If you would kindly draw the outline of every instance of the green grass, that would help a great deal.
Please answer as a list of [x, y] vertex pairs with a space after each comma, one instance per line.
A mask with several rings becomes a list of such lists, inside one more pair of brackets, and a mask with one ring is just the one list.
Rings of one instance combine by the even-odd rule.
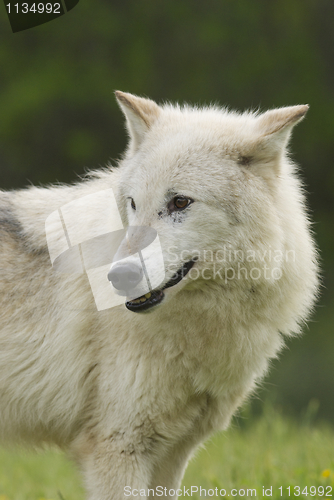
[[[247, 489], [256, 489], [258, 496], [252, 498], [264, 498], [261, 488], [273, 488], [272, 499], [297, 498], [293, 494], [293, 486], [300, 486], [303, 490], [305, 486], [326, 487], [330, 486], [334, 489], [334, 429], [325, 423], [315, 425], [309, 422], [310, 417], [307, 413], [301, 422], [288, 419], [268, 406], [261, 417], [249, 417], [245, 415], [234, 422], [228, 431], [214, 437], [196, 455], [189, 464], [183, 483], [185, 488], [195, 487], [207, 489], [224, 488], [231, 499], [232, 488], [245, 490], [245, 496], [237, 494], [234, 498], [251, 498], [247, 493]], [[0, 500], [81, 500], [85, 498], [79, 475], [74, 465], [57, 450], [51, 450], [39, 453], [21, 452], [0, 449]], [[331, 496], [317, 494], [311, 497], [309, 489], [309, 498], [334, 498], [334, 490]], [[194, 493], [191, 498], [195, 500], [206, 498]], [[279, 486], [283, 486], [283, 496], [280, 495]], [[287, 486], [291, 487], [289, 498]], [[298, 498], [307, 498], [301, 494]], [[207, 491], [208, 496], [213, 492]]]
[[[334, 489], [334, 429], [325, 424], [320, 425], [310, 425], [308, 415], [304, 416], [304, 421], [299, 423], [282, 416], [271, 408], [267, 407], [262, 417], [249, 420], [245, 419], [233, 424], [231, 428], [226, 432], [214, 437], [195, 457], [190, 463], [184, 479], [184, 484], [202, 486], [202, 488], [224, 488], [231, 495], [232, 488], [245, 490], [255, 488], [257, 492], [257, 498], [263, 498], [262, 488], [273, 487], [272, 499], [288, 498], [287, 486], [291, 486], [291, 497], [293, 497], [293, 487], [330, 486]], [[283, 487], [283, 497], [277, 488]], [[309, 498], [321, 498], [317, 495]], [[321, 497], [326, 499], [326, 494]], [[304, 494], [299, 497], [305, 498]]]
[[74, 465], [62, 453], [57, 450], [51, 450], [35, 453], [24, 450], [20, 451], [16, 450], [0, 449], [0, 500], [62, 500], [62, 496], [65, 500], [83, 500], [85, 497], [83, 488], [81, 484], [79, 475]]

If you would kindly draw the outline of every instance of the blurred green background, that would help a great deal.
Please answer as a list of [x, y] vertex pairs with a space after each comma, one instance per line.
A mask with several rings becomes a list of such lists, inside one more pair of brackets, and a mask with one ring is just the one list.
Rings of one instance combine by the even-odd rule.
[[310, 110], [305, 121], [295, 130], [291, 148], [294, 158], [301, 166], [301, 174], [305, 182], [317, 240], [321, 252], [323, 276], [323, 291], [317, 310], [303, 337], [289, 342], [287, 349], [275, 364], [253, 403], [254, 411], [260, 411], [263, 401], [269, 399], [289, 414], [317, 413], [319, 417], [333, 420], [334, 414], [334, 309], [334, 243], [333, 226], [334, 204], [334, 1], [329, 0], [82, 0], [71, 12], [47, 24], [15, 34], [11, 32], [4, 5], [0, 7], [0, 184], [3, 189], [20, 188], [30, 183], [69, 182], [89, 168], [95, 168], [119, 157], [126, 144], [123, 119], [114, 99], [113, 90], [120, 89], [155, 99], [204, 104], [217, 103], [241, 110], [259, 107], [263, 109], [301, 103], [310, 103]]

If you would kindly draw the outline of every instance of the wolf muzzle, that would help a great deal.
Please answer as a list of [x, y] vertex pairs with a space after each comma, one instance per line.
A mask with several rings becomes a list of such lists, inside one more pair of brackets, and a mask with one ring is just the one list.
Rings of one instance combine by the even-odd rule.
[[139, 284], [143, 277], [143, 272], [142, 268], [133, 263], [124, 263], [115, 266], [109, 271], [108, 276], [108, 280], [111, 282], [115, 289], [125, 291], [131, 291]]

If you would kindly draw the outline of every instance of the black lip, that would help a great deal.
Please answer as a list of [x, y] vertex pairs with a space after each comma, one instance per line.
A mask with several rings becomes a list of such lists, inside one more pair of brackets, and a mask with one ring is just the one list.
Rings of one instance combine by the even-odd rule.
[[190, 270], [193, 266], [195, 262], [198, 259], [193, 259], [183, 264], [183, 265], [173, 276], [164, 286], [162, 289], [163, 290], [170, 287], [174, 286], [182, 280]]
[[135, 303], [131, 301], [127, 301], [125, 304], [128, 309], [133, 312], [142, 312], [147, 310], [162, 302], [165, 295], [163, 292], [164, 289], [174, 286], [182, 280], [188, 273], [195, 263], [196, 259], [192, 259], [184, 264], [160, 290], [156, 290], [151, 293], [151, 297], [142, 303]]
[[151, 292], [151, 297], [148, 299], [143, 303], [136, 303], [129, 301], [128, 300], [125, 304], [127, 308], [128, 309], [133, 312], [140, 312], [144, 311], [153, 307], [162, 301], [164, 297], [164, 294], [162, 290], [159, 290]]

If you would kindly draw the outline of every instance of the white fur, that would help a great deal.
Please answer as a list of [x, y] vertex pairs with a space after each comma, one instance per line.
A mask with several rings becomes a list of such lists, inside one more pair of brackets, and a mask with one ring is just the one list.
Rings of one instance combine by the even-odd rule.
[[[130, 135], [128, 150], [118, 169], [107, 169], [76, 185], [29, 189], [11, 193], [7, 198], [23, 229], [23, 238], [5, 233], [1, 239], [0, 386], [0, 435], [4, 442], [18, 441], [31, 443], [54, 442], [68, 450], [83, 470], [89, 500], [120, 500], [124, 498], [124, 486], [145, 490], [159, 486], [177, 489], [193, 449], [215, 430], [226, 428], [233, 414], [267, 371], [269, 360], [276, 357], [283, 344], [283, 336], [298, 333], [313, 304], [317, 289], [316, 255], [305, 210], [303, 193], [293, 165], [286, 155], [286, 147], [292, 127], [305, 115], [307, 106], [298, 106], [270, 111], [262, 115], [233, 113], [216, 108], [160, 107], [149, 100], [118, 92], [117, 97], [126, 116]], [[53, 272], [45, 247], [45, 220], [51, 212], [72, 200], [111, 187], [116, 191], [124, 224], [151, 226], [158, 232], [164, 255], [167, 282], [178, 268], [197, 252], [200, 257], [193, 268], [208, 277], [195, 279], [188, 276], [174, 287], [166, 289], [164, 301], [148, 312], [135, 314], [122, 306], [97, 312], [86, 276], [65, 275]], [[214, 262], [204, 254], [214, 255], [223, 246], [256, 256], [252, 261], [243, 261], [240, 279], [213, 278]], [[194, 199], [187, 210], [174, 216], [169, 215], [166, 206], [171, 191]], [[264, 272], [265, 265], [270, 276], [253, 279], [244, 275], [255, 268]], [[238, 262], [219, 263], [223, 269], [237, 272]], [[285, 256], [288, 252], [295, 257], [274, 260], [270, 251]], [[270, 273], [276, 266], [281, 271], [281, 279], [274, 279]], [[136, 211], [131, 208], [129, 197], [135, 199]]]

